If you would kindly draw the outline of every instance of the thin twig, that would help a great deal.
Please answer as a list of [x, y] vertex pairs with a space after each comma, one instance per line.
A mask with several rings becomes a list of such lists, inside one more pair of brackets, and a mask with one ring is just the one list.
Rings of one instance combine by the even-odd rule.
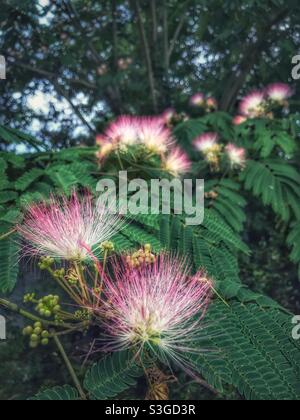
[[[24, 310], [17, 305], [13, 303], [3, 299], [0, 299], [0, 305], [9, 310], [16, 313], [32, 321], [37, 322], [41, 322], [43, 325], [48, 326], [57, 327], [58, 325], [54, 322], [46, 320], [36, 316], [33, 314], [29, 312]], [[64, 323], [60, 323], [59, 326], [62, 327], [69, 329], [67, 328], [73, 327], [69, 324]]]
[[53, 338], [58, 349], [65, 363], [68, 370], [77, 389], [82, 400], [87, 400], [87, 398], [84, 392], [79, 380], [71, 363], [66, 353], [60, 340], [57, 335], [53, 332]]
[[153, 47], [155, 47], [157, 43], [158, 32], [157, 27], [158, 29], [157, 20], [157, 15], [156, 4], [156, 0], [150, 0], [151, 11], [152, 21], [152, 37]]
[[158, 108], [157, 100], [156, 96], [155, 87], [155, 83], [152, 63], [150, 50], [148, 41], [146, 35], [141, 9], [138, 0], [133, 0], [134, 7], [136, 12], [141, 39], [144, 50], [147, 69], [152, 101], [153, 107], [154, 112], [157, 112]]

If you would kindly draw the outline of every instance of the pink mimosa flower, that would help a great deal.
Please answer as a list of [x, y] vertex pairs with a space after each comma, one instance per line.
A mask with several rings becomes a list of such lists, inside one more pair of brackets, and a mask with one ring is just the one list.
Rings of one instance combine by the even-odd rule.
[[266, 93], [269, 99], [275, 102], [283, 102], [285, 101], [293, 95], [293, 91], [289, 85], [282, 83], [276, 83], [269, 85], [266, 89]]
[[100, 134], [96, 136], [96, 144], [100, 146], [105, 143], [107, 142], [107, 138], [103, 135]]
[[160, 118], [156, 117], [141, 117], [137, 122], [137, 128], [138, 136], [140, 143], [146, 147], [150, 152], [161, 154], [166, 153], [171, 146], [174, 142], [172, 135], [171, 130], [164, 126]]
[[228, 144], [225, 149], [230, 162], [232, 167], [244, 167], [246, 163], [246, 151], [244, 148], [240, 148], [236, 146], [233, 144]]
[[247, 117], [254, 118], [259, 116], [264, 112], [265, 104], [265, 97], [264, 92], [260, 91], [254, 91], [243, 99], [240, 104], [240, 113]]
[[212, 132], [208, 132], [201, 135], [195, 139], [193, 143], [196, 149], [200, 151], [201, 153], [205, 154], [209, 153], [214, 150], [216, 146], [218, 146], [219, 135], [216, 133]]
[[190, 99], [190, 103], [192, 106], [199, 107], [203, 106], [205, 103], [205, 95], [202, 93], [195, 93]]
[[121, 116], [115, 121], [110, 124], [105, 133], [106, 137], [114, 144], [120, 144], [126, 146], [130, 146], [135, 144], [138, 142], [137, 127], [137, 121], [135, 117], [129, 116]]
[[103, 138], [99, 137], [102, 142], [102, 146], [110, 152], [110, 149], [121, 148], [136, 145], [142, 145], [152, 153], [163, 154], [167, 152], [169, 148], [174, 142], [171, 131], [164, 123], [162, 117], [144, 117], [122, 116], [112, 123], [109, 126], [105, 134], [106, 142], [103, 142]]
[[165, 162], [164, 163], [164, 167], [166, 171], [175, 176], [178, 176], [187, 172], [188, 172], [191, 167], [191, 162], [188, 156], [180, 147], [175, 147], [171, 152], [166, 158]]
[[247, 121], [247, 117], [239, 115], [233, 118], [233, 124], [237, 126], [242, 124]]
[[183, 366], [185, 362], [184, 353], [190, 349], [194, 352], [192, 343], [201, 337], [202, 321], [208, 307], [212, 292], [212, 283], [202, 271], [193, 276], [191, 275], [187, 261], [167, 254], [161, 254], [154, 264], [145, 264], [136, 269], [130, 267], [124, 258], [119, 264], [114, 264], [113, 279], [107, 278], [105, 282], [105, 301], [102, 306], [104, 325], [107, 335], [105, 339], [107, 351], [116, 351], [131, 348], [138, 354], [146, 347], [156, 353], [160, 354], [164, 359], [168, 356]]
[[217, 110], [218, 108], [218, 103], [216, 99], [212, 97], [208, 97], [210, 98], [207, 98], [206, 103], [207, 107], [211, 110]]
[[52, 196], [49, 203], [45, 202], [38, 204], [34, 204], [29, 206], [23, 223], [18, 226], [18, 230], [23, 237], [28, 243], [28, 247], [26, 253], [29, 255], [42, 255], [69, 260], [83, 260], [87, 258], [89, 249], [106, 241], [111, 239], [114, 234], [122, 228], [122, 221], [119, 216], [114, 214], [98, 200], [96, 204], [91, 196], [88, 192], [81, 200], [74, 191], [70, 199], [64, 196], [57, 198]]
[[169, 108], [165, 110], [161, 116], [162, 122], [167, 125], [169, 125], [172, 121], [173, 119], [176, 115], [176, 110], [172, 108]]
[[108, 141], [104, 142], [103, 142], [101, 146], [99, 151], [96, 153], [96, 157], [98, 158], [101, 163], [103, 161], [115, 150], [116, 146], [112, 142]]

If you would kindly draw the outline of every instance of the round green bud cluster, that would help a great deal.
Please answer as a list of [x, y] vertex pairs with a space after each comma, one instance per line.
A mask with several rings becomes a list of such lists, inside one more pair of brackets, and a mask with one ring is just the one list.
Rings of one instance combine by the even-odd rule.
[[114, 252], [115, 248], [113, 242], [107, 241], [103, 242], [100, 246], [101, 249], [104, 253], [105, 251], [108, 252]]
[[65, 274], [65, 269], [63, 268], [56, 270], [53, 272], [53, 276], [57, 279], [64, 279], [66, 272]]
[[71, 286], [75, 286], [77, 285], [79, 280], [78, 278], [78, 274], [75, 269], [70, 269], [67, 274], [66, 278], [67, 280]]
[[76, 286], [78, 283], [78, 279], [74, 278], [75, 277], [71, 278], [72, 277], [68, 278], [68, 281], [71, 286]]
[[54, 317], [54, 318], [56, 325], [59, 325], [63, 323], [64, 322], [62, 318], [59, 314], [56, 314]]
[[89, 320], [91, 317], [91, 315], [89, 311], [87, 310], [78, 310], [80, 311], [76, 311], [74, 315], [75, 315], [76, 319], [84, 321], [85, 320]]
[[38, 265], [41, 270], [47, 270], [51, 268], [55, 262], [53, 258], [49, 257], [41, 257], [40, 261]]
[[32, 326], [27, 326], [23, 331], [23, 336], [27, 336], [31, 339], [30, 340], [29, 344], [31, 349], [37, 348], [39, 345], [46, 346], [49, 344], [50, 333], [46, 330], [43, 329], [43, 326], [41, 322], [37, 322]]
[[27, 294], [25, 294], [24, 297], [23, 301], [25, 302], [23, 303], [32, 303], [34, 302], [36, 298], [36, 294], [34, 293], [29, 294], [31, 293]]
[[127, 256], [127, 263], [133, 268], [137, 268], [143, 265], [150, 265], [156, 262], [156, 257], [152, 252], [152, 248], [151, 244], [146, 244], [145, 246], [138, 251], [132, 254]]
[[44, 317], [49, 318], [54, 315], [55, 315], [61, 310], [61, 306], [59, 304], [60, 299], [59, 296], [49, 295], [50, 296], [46, 296], [39, 300], [38, 304], [36, 308], [40, 315]]

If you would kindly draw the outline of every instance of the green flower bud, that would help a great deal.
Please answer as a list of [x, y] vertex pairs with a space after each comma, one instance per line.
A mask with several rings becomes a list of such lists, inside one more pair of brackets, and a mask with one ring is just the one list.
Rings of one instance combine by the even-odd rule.
[[43, 346], [47, 346], [49, 343], [49, 339], [47, 338], [43, 338], [45, 339], [42, 339], [41, 343]]
[[34, 334], [38, 336], [41, 335], [42, 331], [42, 328], [38, 327], [39, 328], [35, 328], [33, 332], [34, 332]]
[[39, 342], [39, 337], [35, 334], [33, 333], [31, 336], [31, 341], [34, 342]]
[[146, 244], [144, 247], [145, 251], [150, 252], [151, 252], [151, 250], [152, 248], [150, 244]]
[[104, 242], [100, 245], [100, 247], [103, 252], [107, 251], [108, 252], [113, 252], [115, 248], [114, 249], [114, 244], [112, 242], [108, 241]]
[[52, 315], [50, 310], [46, 310], [45, 313], [45, 317], [50, 318], [51, 316]]
[[36, 297], [35, 293], [31, 293], [33, 294], [28, 294], [24, 295], [24, 300], [23, 298], [24, 303], [30, 303], [34, 301]]
[[34, 328], [42, 328], [42, 323], [41, 322], [37, 322], [34, 324]]
[[44, 330], [46, 331], [43, 331], [41, 335], [43, 339], [44, 338], [45, 340], [45, 338], [49, 338], [49, 334], [50, 335], [48, 331]]
[[29, 345], [30, 347], [30, 348], [34, 349], [38, 347], [39, 346], [39, 342], [34, 341], [30, 341]]
[[29, 326], [23, 329], [23, 335], [26, 336], [30, 336], [33, 332], [33, 328], [30, 326]]

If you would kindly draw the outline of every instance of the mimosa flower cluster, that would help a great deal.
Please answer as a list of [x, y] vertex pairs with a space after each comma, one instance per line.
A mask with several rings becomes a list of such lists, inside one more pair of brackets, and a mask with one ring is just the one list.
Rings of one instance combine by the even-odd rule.
[[191, 165], [187, 154], [177, 146], [174, 138], [170, 129], [165, 122], [172, 116], [167, 115], [160, 117], [144, 117], [122, 116], [110, 124], [104, 134], [97, 137], [97, 143], [100, 147], [100, 151], [97, 155], [101, 162], [105, 161], [111, 154], [116, 153], [122, 154], [127, 153], [130, 149], [143, 150], [149, 155], [158, 156], [161, 160], [162, 169], [174, 176], [178, 176], [188, 171]]
[[105, 346], [108, 351], [116, 351], [133, 348], [137, 354], [149, 349], [161, 356], [163, 360], [172, 359], [180, 364], [184, 365], [184, 352], [196, 350], [189, 347], [199, 339], [202, 321], [210, 302], [212, 290], [212, 282], [202, 270], [193, 276], [188, 268], [188, 260], [167, 254], [160, 254], [153, 264], [144, 264], [135, 268], [128, 264], [126, 259], [121, 260], [118, 264], [114, 264], [113, 276], [106, 279], [105, 303], [101, 308], [102, 318], [106, 319], [105, 324], [106, 333]]
[[232, 169], [244, 168], [246, 163], [246, 150], [235, 145], [231, 143], [226, 146], [220, 142], [220, 136], [216, 133], [212, 132], [208, 132], [201, 135], [194, 140], [193, 144], [196, 149], [201, 153], [204, 158], [211, 166], [213, 170], [219, 171], [221, 162], [223, 158], [227, 161]]
[[175, 125], [181, 122], [184, 122], [189, 120], [189, 116], [185, 113], [183, 112], [179, 113], [173, 108], [168, 108], [161, 114], [160, 118], [163, 124], [170, 128], [172, 128], [174, 124]]
[[112, 213], [109, 208], [105, 207], [99, 202], [95, 202], [92, 196], [87, 192], [82, 199], [74, 192], [70, 198], [64, 196], [60, 197], [52, 196], [49, 201], [28, 206], [24, 221], [18, 228], [19, 232], [27, 242], [27, 246], [25, 252], [29, 255], [42, 255], [50, 257], [68, 260], [85, 260], [88, 255], [88, 250], [99, 244], [104, 242], [111, 238], [121, 227], [123, 222], [118, 215]]
[[192, 107], [201, 108], [207, 112], [212, 112], [218, 110], [218, 104], [217, 100], [213, 97], [209, 96], [207, 96], [203, 93], [200, 92], [195, 94], [190, 98], [190, 104]]
[[[92, 319], [106, 333], [98, 339], [105, 342], [101, 350], [113, 352], [131, 348], [137, 356], [142, 356], [144, 352], [151, 352], [168, 363], [172, 360], [185, 369], [190, 369], [185, 356], [186, 351], [196, 352], [193, 345], [196, 341], [198, 350], [203, 326], [202, 320], [206, 313], [212, 296], [213, 282], [202, 270], [192, 275], [189, 262], [186, 258], [162, 252], [158, 255], [153, 254], [151, 244], [146, 244], [143, 248], [131, 255], [114, 256], [109, 260], [110, 268], [105, 271], [105, 265], [96, 257], [92, 248], [115, 251], [110, 241], [123, 226], [116, 216], [112, 217], [110, 213], [93, 201], [91, 195], [86, 193], [81, 197], [74, 192], [71, 197], [51, 197], [49, 203], [36, 204], [29, 207], [23, 223], [18, 226], [18, 230], [28, 244], [26, 255], [42, 255], [43, 264], [80, 308], [80, 313], [87, 313], [84, 323]], [[72, 318], [72, 314], [63, 311], [58, 298], [52, 295], [37, 301], [34, 294], [28, 297], [27, 301], [36, 303], [40, 316], [44, 314], [48, 318], [58, 313], [62, 320]], [[70, 274], [65, 275], [65, 269], [53, 271], [54, 258], [65, 261], [72, 266], [67, 273], [72, 272], [73, 282], [69, 281]], [[93, 263], [95, 271], [95, 280], [85, 277], [91, 270], [88, 260]]]
[[261, 90], [256, 90], [251, 93], [242, 99], [239, 108], [240, 115], [236, 116], [233, 120], [234, 125], [239, 125], [243, 123], [249, 119], [258, 118], [262, 117], [273, 118], [273, 110], [279, 107], [284, 108], [288, 108], [288, 100], [293, 94], [293, 90], [289, 85], [282, 83], [274, 83]]

